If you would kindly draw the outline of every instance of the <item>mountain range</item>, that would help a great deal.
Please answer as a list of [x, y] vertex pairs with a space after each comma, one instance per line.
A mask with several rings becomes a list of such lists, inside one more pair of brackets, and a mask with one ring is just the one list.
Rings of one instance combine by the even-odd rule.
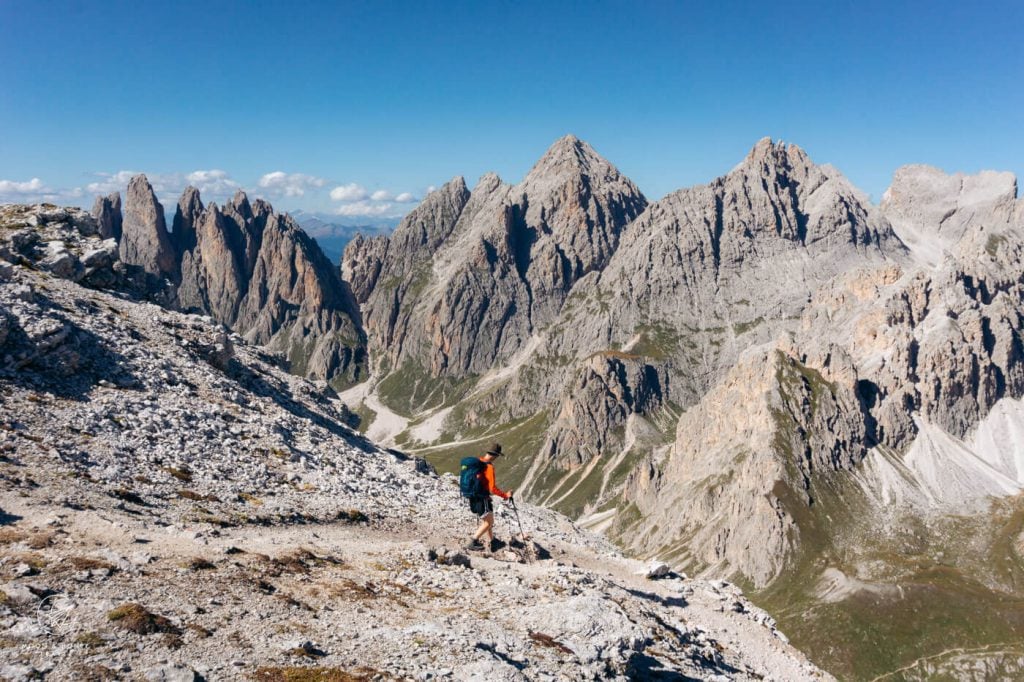
[[842, 678], [867, 679], [900, 671], [905, 677], [1017, 674], [1024, 666], [1024, 442], [1024, 347], [1021, 340], [1024, 208], [1011, 173], [950, 174], [925, 166], [903, 166], [878, 206], [831, 166], [815, 164], [798, 146], [763, 139], [726, 175], [653, 201], [589, 145], [571, 135], [557, 141], [517, 185], [487, 173], [471, 188], [458, 176], [428, 196], [388, 235], [354, 237], [335, 268], [292, 218], [239, 194], [225, 206], [204, 206], [196, 190], [186, 189], [170, 229], [144, 176], [131, 180], [121, 213], [119, 195], [98, 200], [93, 213], [100, 234], [117, 240], [120, 261], [145, 272], [144, 294], [165, 307], [209, 315], [249, 340], [282, 352], [291, 371], [332, 384], [375, 440], [425, 457], [441, 470], [453, 471], [459, 458], [497, 440], [512, 454], [502, 462], [502, 477], [526, 500], [564, 512], [639, 557], [664, 560], [678, 570], [734, 580], [779, 619], [780, 626], [815, 662]]

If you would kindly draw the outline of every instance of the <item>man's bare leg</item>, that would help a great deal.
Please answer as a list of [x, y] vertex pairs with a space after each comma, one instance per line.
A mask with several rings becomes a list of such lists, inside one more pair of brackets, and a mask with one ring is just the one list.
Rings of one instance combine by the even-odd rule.
[[493, 512], [490, 512], [483, 516], [479, 526], [472, 539], [479, 541], [485, 535], [487, 535], [489, 541], [493, 539], [493, 527], [494, 521]]

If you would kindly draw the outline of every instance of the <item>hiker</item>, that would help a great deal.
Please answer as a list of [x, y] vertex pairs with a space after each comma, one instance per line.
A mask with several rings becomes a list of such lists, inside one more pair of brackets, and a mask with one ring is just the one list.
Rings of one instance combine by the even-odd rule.
[[463, 495], [469, 498], [469, 505], [472, 512], [481, 519], [480, 524], [466, 548], [470, 550], [481, 550], [485, 547], [481, 541], [486, 534], [489, 550], [493, 552], [499, 547], [493, 535], [494, 517], [491, 497], [492, 493], [506, 500], [513, 500], [513, 491], [503, 491], [496, 485], [493, 461], [502, 455], [501, 444], [496, 443], [482, 456], [464, 458], [461, 463], [460, 486]]

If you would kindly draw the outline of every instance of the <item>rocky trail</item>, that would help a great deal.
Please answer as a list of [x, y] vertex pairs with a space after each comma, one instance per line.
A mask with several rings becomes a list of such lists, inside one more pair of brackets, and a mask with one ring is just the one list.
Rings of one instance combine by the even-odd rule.
[[[0, 498], [5, 513], [18, 520], [4, 528], [5, 555], [3, 563], [8, 628], [3, 673], [13, 678], [45, 672], [50, 679], [224, 679], [252, 679], [299, 667], [350, 675], [336, 679], [659, 679], [760, 679], [766, 670], [775, 679], [825, 679], [787, 645], [769, 618], [728, 584], [673, 577], [647, 580], [641, 563], [612, 559], [567, 543], [551, 543], [551, 558], [527, 564], [453, 550], [462, 533], [415, 524], [335, 523], [302, 526], [226, 528], [186, 525], [161, 526], [97, 511], [56, 511], [45, 502], [7, 494]], [[468, 528], [468, 514], [453, 514], [453, 521]]]

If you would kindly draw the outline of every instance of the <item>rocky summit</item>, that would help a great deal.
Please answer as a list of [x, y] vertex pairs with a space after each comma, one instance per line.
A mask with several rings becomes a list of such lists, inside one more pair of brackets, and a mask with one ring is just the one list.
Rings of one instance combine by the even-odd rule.
[[[349, 426], [358, 422], [327, 381], [297, 377], [286, 355], [250, 340], [208, 314], [181, 311], [173, 300], [152, 301], [152, 271], [120, 260], [116, 242], [101, 235], [98, 220], [83, 211], [44, 206], [0, 206], [0, 504], [1, 676], [5, 679], [256, 680], [832, 679], [790, 646], [773, 618], [725, 580], [705, 580], [625, 557], [607, 542], [554, 511], [525, 503], [497, 510], [500, 547], [483, 554], [460, 549], [475, 523], [451, 475], [439, 475], [425, 460], [376, 445]], [[298, 260], [304, 242], [263, 204], [251, 211], [266, 220], [261, 241]], [[227, 208], [198, 211], [210, 226], [246, 218], [244, 199]], [[271, 269], [262, 248], [253, 248], [252, 272]], [[207, 241], [199, 225], [195, 244]]]

